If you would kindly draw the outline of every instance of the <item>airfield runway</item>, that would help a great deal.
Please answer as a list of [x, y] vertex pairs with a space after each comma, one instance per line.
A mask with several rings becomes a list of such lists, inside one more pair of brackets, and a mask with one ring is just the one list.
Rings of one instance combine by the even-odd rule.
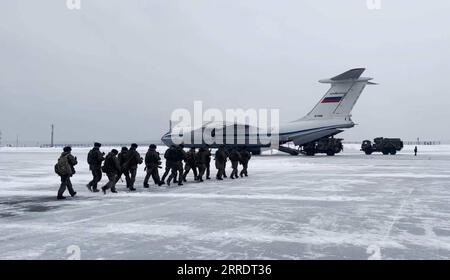
[[[127, 193], [123, 183], [118, 184], [119, 194], [89, 193], [85, 185], [91, 178], [86, 162], [87, 149], [74, 148], [73, 153], [80, 161], [72, 181], [78, 197], [59, 202], [54, 199], [60, 182], [52, 170], [61, 149], [19, 148], [0, 148], [0, 259], [64, 259], [73, 257], [79, 251], [81, 259], [450, 259], [450, 146], [419, 146], [419, 156], [413, 157], [410, 146], [396, 156], [385, 156], [378, 154], [367, 156], [358, 150], [358, 145], [345, 145], [345, 152], [336, 156], [296, 157], [283, 154], [255, 156], [250, 163], [248, 178], [218, 182], [214, 179], [200, 183], [193, 183], [192, 174], [185, 186], [142, 188], [144, 172], [142, 165], [138, 171], [137, 192]], [[142, 156], [146, 149], [140, 149]]]

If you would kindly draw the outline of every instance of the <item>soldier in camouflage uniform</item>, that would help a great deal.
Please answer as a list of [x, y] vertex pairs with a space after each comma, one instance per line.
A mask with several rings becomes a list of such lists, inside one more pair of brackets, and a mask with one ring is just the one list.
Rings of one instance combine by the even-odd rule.
[[162, 184], [159, 175], [159, 173], [158, 168], [159, 170], [161, 164], [161, 160], [159, 152], [156, 151], [156, 145], [152, 144], [151, 144], [147, 153], [145, 157], [146, 173], [146, 175], [144, 181], [144, 188], [149, 188], [149, 186], [148, 182], [151, 176], [154, 182], [154, 183], [161, 187]]

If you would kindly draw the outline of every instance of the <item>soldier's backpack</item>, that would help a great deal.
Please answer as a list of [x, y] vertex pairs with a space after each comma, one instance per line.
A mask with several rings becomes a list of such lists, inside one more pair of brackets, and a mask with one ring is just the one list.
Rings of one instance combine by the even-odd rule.
[[215, 154], [215, 160], [218, 161], [225, 161], [226, 157], [225, 159], [224, 151], [221, 150], [217, 150]]
[[240, 155], [237, 151], [233, 151], [229, 156], [230, 160], [233, 161], [239, 161], [241, 159]]
[[168, 161], [172, 161], [173, 162], [177, 161], [177, 151], [175, 149], [171, 148], [170, 148], [166, 151], [165, 156], [165, 157]]
[[94, 160], [95, 155], [94, 154], [94, 150], [90, 150], [87, 157], [87, 161], [89, 165], [91, 165], [95, 164], [95, 158]]
[[164, 154], [164, 158], [167, 159], [168, 159], [168, 158], [170, 151], [169, 150], [171, 149], [167, 149]]
[[241, 157], [240, 161], [243, 162], [248, 162], [251, 156], [249, 152], [245, 150], [241, 152], [240, 151]]
[[128, 168], [128, 163], [129, 165], [128, 159], [129, 157], [128, 152], [120, 152], [118, 156], [121, 169], [122, 172], [125, 172]]
[[71, 175], [72, 169], [69, 163], [68, 156], [69, 155], [64, 155], [66, 156], [61, 156], [58, 160], [58, 161], [55, 165], [55, 173], [59, 175], [60, 176], [64, 176]]
[[186, 158], [184, 159], [186, 163], [192, 164], [194, 160], [194, 155], [190, 152], [189, 151], [186, 155]]
[[104, 162], [102, 168], [101, 166], [102, 172], [107, 173], [111, 171], [112, 169], [112, 157], [108, 156], [107, 156]]
[[131, 161], [127, 160], [121, 165], [121, 171], [123, 172], [127, 172], [129, 170], [129, 166], [130, 162]]
[[130, 150], [128, 155], [127, 166], [132, 166], [140, 164], [144, 163], [142, 157], [139, 156], [138, 152], [134, 150]]

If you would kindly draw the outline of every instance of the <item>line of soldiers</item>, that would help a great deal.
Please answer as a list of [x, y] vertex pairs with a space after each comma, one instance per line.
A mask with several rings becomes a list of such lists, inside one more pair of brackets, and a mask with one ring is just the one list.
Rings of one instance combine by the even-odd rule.
[[[130, 148], [122, 147], [120, 154], [117, 149], [112, 149], [105, 157], [105, 153], [100, 151], [101, 144], [96, 142], [93, 148], [88, 152], [87, 161], [93, 178], [86, 186], [90, 192], [99, 192], [98, 185], [102, 178], [102, 173], [106, 174], [108, 181], [101, 189], [105, 195], [107, 190], [117, 194], [116, 185], [123, 175], [125, 176], [126, 186], [130, 191], [135, 191], [134, 185], [135, 183], [138, 165], [145, 163], [145, 167], [146, 175], [143, 184], [143, 188], [149, 188], [149, 181], [151, 176], [155, 185], [161, 186], [165, 184], [169, 186], [173, 182], [180, 186], [187, 181], [187, 176], [192, 169], [195, 181], [204, 182], [203, 177], [207, 180], [211, 179], [210, 174], [211, 150], [207, 147], [202, 147], [197, 152], [194, 147], [185, 152], [183, 144], [170, 146], [163, 155], [166, 160], [165, 167], [165, 171], [162, 177], [159, 176], [159, 170], [162, 164], [160, 154], [156, 150], [156, 145], [150, 145], [144, 160], [137, 151], [138, 144], [133, 143]], [[251, 154], [245, 149], [239, 149], [235, 148], [229, 151], [223, 145], [215, 153], [215, 166], [217, 170], [216, 180], [222, 180], [227, 177], [225, 172], [227, 159], [231, 161], [232, 170], [230, 178], [233, 179], [249, 175], [247, 169]], [[71, 147], [65, 147], [55, 166], [55, 171], [61, 178], [61, 183], [57, 197], [59, 199], [65, 199], [63, 194], [67, 188], [72, 197], [76, 195], [70, 179], [75, 173], [74, 166], [78, 163], [76, 158], [71, 153]], [[243, 167], [239, 174], [238, 167], [240, 163]]]

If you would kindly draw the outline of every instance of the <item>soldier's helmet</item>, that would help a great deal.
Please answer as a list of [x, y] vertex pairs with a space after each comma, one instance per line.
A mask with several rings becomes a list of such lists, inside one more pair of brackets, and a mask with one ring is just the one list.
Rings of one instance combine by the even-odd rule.
[[111, 152], [116, 155], [118, 154], [118, 150], [114, 149], [112, 149]]
[[122, 146], [121, 151], [124, 152], [128, 151], [128, 148], [127, 147], [123, 147]]
[[152, 144], [148, 147], [151, 149], [156, 149], [156, 145], [154, 144]]
[[131, 146], [132, 148], [136, 148], [139, 146], [135, 143], [132, 143]]
[[94, 145], [94, 147], [101, 147], [101, 143], [97, 142], [95, 142]]
[[63, 148], [63, 152], [71, 152], [72, 148], [69, 146], [67, 146]]

